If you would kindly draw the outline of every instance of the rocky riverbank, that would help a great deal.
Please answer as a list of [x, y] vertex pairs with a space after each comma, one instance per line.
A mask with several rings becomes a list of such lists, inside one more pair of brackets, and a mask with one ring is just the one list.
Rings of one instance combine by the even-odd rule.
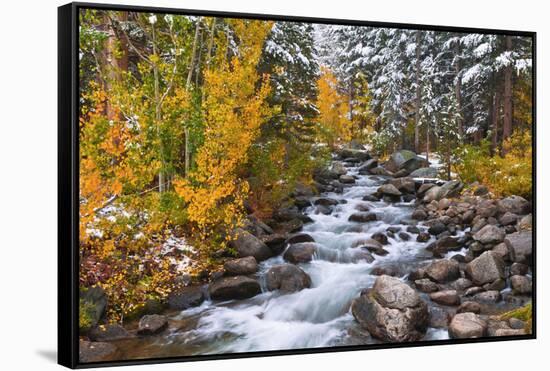
[[[429, 166], [425, 159], [409, 151], [397, 151], [383, 164], [363, 149], [344, 149], [336, 153], [329, 167], [318, 170], [312, 185], [298, 185], [287, 205], [274, 212], [271, 219], [260, 220], [251, 214], [243, 227], [235, 230], [231, 247], [239, 256], [230, 258], [230, 251], [219, 251], [219, 257], [226, 257], [223, 270], [209, 273], [209, 283], [197, 285], [191, 284], [171, 293], [166, 303], [152, 308], [138, 321], [124, 325], [95, 326], [81, 338], [80, 357], [83, 362], [102, 360], [329, 346], [526, 334], [529, 330], [529, 324], [515, 318], [501, 319], [501, 313], [524, 305], [531, 300], [532, 239], [530, 202], [518, 196], [496, 199], [481, 185], [465, 187], [459, 180], [443, 181], [437, 178], [437, 169]], [[96, 288], [82, 297], [96, 309], [98, 324], [107, 304], [101, 290]]]

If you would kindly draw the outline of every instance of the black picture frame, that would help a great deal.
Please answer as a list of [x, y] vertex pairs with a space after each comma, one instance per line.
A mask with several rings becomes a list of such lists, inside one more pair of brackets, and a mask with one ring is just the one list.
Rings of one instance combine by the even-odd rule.
[[212, 360], [257, 357], [379, 349], [488, 342], [537, 339], [537, 306], [536, 283], [537, 279], [536, 240], [537, 213], [536, 202], [536, 170], [532, 174], [533, 194], [532, 212], [533, 218], [533, 292], [532, 297], [533, 309], [532, 334], [515, 336], [486, 337], [474, 339], [460, 339], [438, 340], [304, 349], [296, 349], [208, 355], [156, 358], [89, 363], [79, 363], [78, 303], [79, 235], [79, 126], [78, 122], [79, 102], [78, 44], [79, 36], [79, 9], [112, 10], [220, 17], [330, 24], [413, 29], [488, 34], [502, 34], [532, 38], [533, 52], [533, 81], [532, 86], [533, 106], [532, 110], [533, 124], [532, 132], [533, 144], [532, 161], [536, 169], [536, 122], [536, 85], [537, 57], [536, 32], [497, 29], [473, 28], [337, 19], [214, 11], [209, 11], [142, 6], [118, 5], [74, 2], [58, 7], [58, 319], [58, 363], [69, 368], [83, 368]]

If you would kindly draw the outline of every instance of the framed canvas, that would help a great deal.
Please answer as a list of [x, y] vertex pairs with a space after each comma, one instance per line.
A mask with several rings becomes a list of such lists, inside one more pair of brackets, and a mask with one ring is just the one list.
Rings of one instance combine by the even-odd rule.
[[59, 8], [58, 114], [59, 124], [58, 235], [59, 363], [72, 368], [187, 361], [529, 339], [536, 337], [536, 224], [535, 153], [536, 33], [530, 32], [130, 6], [71, 3]]

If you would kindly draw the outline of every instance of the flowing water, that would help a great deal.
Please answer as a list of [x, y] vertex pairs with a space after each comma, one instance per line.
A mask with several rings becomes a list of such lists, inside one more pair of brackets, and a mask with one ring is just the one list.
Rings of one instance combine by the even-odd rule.
[[[299, 266], [310, 275], [312, 282], [311, 288], [289, 294], [265, 291], [263, 276], [270, 267], [284, 262], [281, 255], [261, 263], [258, 274], [264, 293], [247, 300], [220, 302], [205, 301], [201, 306], [184, 311], [171, 317], [171, 331], [159, 336], [124, 341], [119, 344], [124, 359], [137, 358], [281, 350], [378, 343], [365, 333], [354, 320], [350, 310], [350, 302], [358, 296], [363, 288], [372, 287], [376, 276], [370, 274], [374, 267], [391, 266], [398, 269], [404, 278], [409, 271], [433, 258], [425, 249], [426, 243], [416, 242], [416, 235], [412, 235], [409, 241], [389, 237], [390, 244], [383, 247], [390, 253], [385, 256], [377, 256], [371, 264], [354, 255], [361, 249], [351, 247], [355, 241], [368, 238], [375, 232], [385, 232], [389, 226], [400, 226], [404, 232], [406, 226], [400, 223], [410, 218], [413, 208], [413, 203], [391, 203], [362, 201], [363, 196], [374, 193], [384, 181], [382, 177], [358, 174], [356, 169], [352, 167], [347, 174], [358, 176], [356, 183], [344, 189], [343, 194], [325, 193], [319, 196], [333, 198], [341, 201], [330, 215], [316, 214], [314, 205], [304, 211], [314, 221], [304, 226], [303, 232], [310, 234], [321, 247], [311, 262]], [[349, 216], [357, 211], [357, 204], [366, 205], [378, 215], [378, 221], [366, 223], [348, 222]], [[446, 329], [429, 328], [424, 340], [444, 339], [448, 337]]]

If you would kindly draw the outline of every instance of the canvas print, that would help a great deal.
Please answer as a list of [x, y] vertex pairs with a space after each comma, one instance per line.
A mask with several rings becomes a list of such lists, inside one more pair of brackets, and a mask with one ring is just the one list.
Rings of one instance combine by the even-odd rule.
[[369, 25], [340, 24], [78, 8], [79, 143], [79, 359], [82, 363], [293, 350], [339, 348], [463, 339], [528, 336], [532, 333], [533, 265], [533, 37], [514, 33], [466, 32]]

